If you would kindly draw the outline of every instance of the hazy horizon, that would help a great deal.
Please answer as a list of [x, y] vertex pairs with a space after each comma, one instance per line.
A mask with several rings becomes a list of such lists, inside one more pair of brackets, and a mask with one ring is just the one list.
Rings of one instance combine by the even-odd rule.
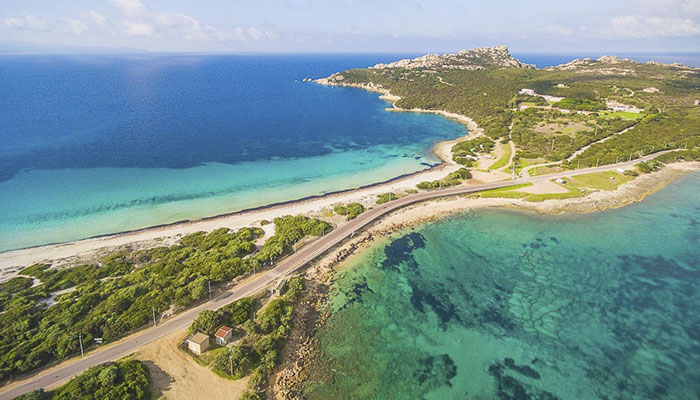
[[508, 45], [513, 53], [560, 53], [564, 52], [629, 53], [689, 52], [700, 51], [700, 3], [696, 0], [622, 0], [613, 5], [599, 0], [584, 3], [558, 4], [540, 0], [531, 2], [465, 3], [449, 0], [430, 3], [420, 0], [401, 2], [394, 0], [346, 2], [312, 0], [293, 3], [287, 0], [270, 0], [254, 3], [222, 2], [214, 0], [203, 0], [195, 4], [183, 1], [147, 0], [77, 0], [65, 5], [43, 0], [12, 1], [0, 0], [0, 43], [5, 47], [52, 49], [59, 53], [63, 49], [88, 48], [110, 51], [114, 49], [170, 53], [329, 53], [442, 53], [483, 46]]

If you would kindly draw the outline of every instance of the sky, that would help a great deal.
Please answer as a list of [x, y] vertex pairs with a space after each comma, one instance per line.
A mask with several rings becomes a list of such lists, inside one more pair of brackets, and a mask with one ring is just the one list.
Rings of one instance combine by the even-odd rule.
[[637, 52], [700, 51], [700, 0], [603, 0], [569, 1], [522, 0], [518, 1], [424, 0], [191, 0], [0, 0], [0, 47], [19, 49], [48, 48], [58, 51], [74, 48], [135, 49], [160, 52], [446, 52], [479, 46], [508, 45], [514, 52]]

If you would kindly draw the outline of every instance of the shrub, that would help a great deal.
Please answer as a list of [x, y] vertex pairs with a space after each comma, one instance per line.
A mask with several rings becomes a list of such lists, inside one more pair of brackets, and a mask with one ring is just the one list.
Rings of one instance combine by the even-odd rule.
[[384, 193], [377, 196], [377, 200], [376, 203], [379, 204], [383, 204], [393, 200], [395, 200], [399, 198], [392, 192], [388, 192], [390, 193]]
[[190, 332], [201, 332], [209, 336], [213, 336], [221, 325], [220, 314], [215, 311], [209, 310], [202, 310], [193, 322], [190, 327]]

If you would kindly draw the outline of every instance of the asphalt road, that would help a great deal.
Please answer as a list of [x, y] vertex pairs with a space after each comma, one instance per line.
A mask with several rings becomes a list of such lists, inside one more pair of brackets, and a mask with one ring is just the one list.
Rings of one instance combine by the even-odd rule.
[[9, 400], [28, 392], [61, 383], [91, 367], [106, 362], [118, 359], [133, 352], [144, 345], [169, 334], [189, 326], [199, 312], [206, 309], [214, 310], [241, 298], [249, 296], [263, 289], [271, 283], [299, 269], [384, 215], [409, 205], [446, 196], [461, 195], [520, 184], [529, 182], [533, 183], [556, 178], [613, 170], [619, 168], [627, 168], [642, 161], [646, 161], [671, 151], [663, 151], [628, 162], [591, 168], [485, 184], [453, 187], [410, 195], [378, 206], [367, 211], [351, 221], [309, 244], [294, 254], [285, 258], [272, 269], [233, 287], [210, 301], [167, 320], [155, 327], [149, 328], [134, 334], [119, 342], [107, 345], [82, 357], [65, 362], [57, 367], [41, 372], [1, 389], [0, 400]]

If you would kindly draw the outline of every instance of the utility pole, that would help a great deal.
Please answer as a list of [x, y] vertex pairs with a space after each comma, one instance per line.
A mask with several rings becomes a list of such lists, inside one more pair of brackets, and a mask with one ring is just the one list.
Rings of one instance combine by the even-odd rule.
[[157, 326], [156, 316], [155, 309], [155, 308], [154, 305], [152, 309], [153, 313], [153, 323], [154, 327]]
[[81, 358], [84, 354], [82, 340], [82, 336], [83, 335], [79, 334], [79, 341], [81, 356]]
[[230, 359], [230, 374], [232, 377], [233, 373], [232, 360], [232, 356], [230, 352], [229, 351]]
[[577, 171], [580, 167], [580, 158], [577, 162]]
[[599, 165], [599, 157], [596, 162], [596, 169]]
[[209, 295], [209, 299], [210, 301], [212, 297], [211, 294], [211, 286], [209, 278], [208, 281], [208, 289]]

